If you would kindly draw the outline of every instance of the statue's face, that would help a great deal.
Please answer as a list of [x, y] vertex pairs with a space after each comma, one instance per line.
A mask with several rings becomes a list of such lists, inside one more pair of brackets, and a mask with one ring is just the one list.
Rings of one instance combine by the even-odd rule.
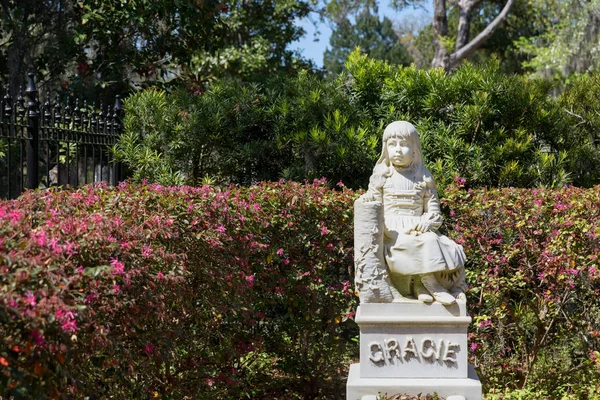
[[393, 166], [398, 167], [408, 167], [412, 163], [414, 156], [414, 147], [412, 143], [409, 139], [400, 138], [396, 138], [392, 137], [386, 141], [386, 148], [389, 159]]

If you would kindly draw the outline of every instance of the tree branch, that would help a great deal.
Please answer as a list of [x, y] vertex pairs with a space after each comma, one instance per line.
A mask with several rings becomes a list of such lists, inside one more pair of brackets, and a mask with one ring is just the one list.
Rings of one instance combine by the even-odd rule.
[[454, 67], [461, 60], [467, 57], [483, 44], [486, 39], [491, 36], [494, 31], [506, 18], [510, 10], [514, 4], [516, 0], [508, 0], [504, 7], [497, 17], [481, 32], [471, 41], [463, 47], [457, 50], [452, 54], [450, 56], [450, 68]]

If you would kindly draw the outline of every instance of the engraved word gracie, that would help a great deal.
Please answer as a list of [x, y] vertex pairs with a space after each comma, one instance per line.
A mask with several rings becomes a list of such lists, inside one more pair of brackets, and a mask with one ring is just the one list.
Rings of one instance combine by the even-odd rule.
[[396, 338], [384, 339], [383, 345], [375, 341], [368, 344], [370, 353], [369, 359], [374, 363], [378, 364], [392, 361], [394, 357], [401, 361], [403, 360], [408, 361], [414, 358], [418, 360], [421, 358], [434, 362], [440, 360], [449, 364], [457, 364], [456, 357], [456, 353], [459, 349], [459, 345], [448, 340], [439, 339], [437, 343], [432, 339], [428, 338], [422, 338], [419, 347], [412, 337], [406, 337], [403, 348], [402, 349], [399, 342]]

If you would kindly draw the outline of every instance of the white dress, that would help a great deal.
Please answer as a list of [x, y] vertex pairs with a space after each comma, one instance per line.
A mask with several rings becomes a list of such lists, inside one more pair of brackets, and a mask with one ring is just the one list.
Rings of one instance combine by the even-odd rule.
[[[382, 190], [384, 211], [385, 232], [384, 236], [385, 258], [391, 273], [401, 275], [417, 275], [445, 271], [453, 271], [463, 266], [466, 258], [463, 248], [447, 237], [437, 232], [442, 220], [440, 212], [440, 206], [433, 180], [429, 174], [417, 180], [408, 170], [403, 173], [397, 172], [394, 168], [391, 176], [387, 178]], [[432, 230], [418, 235], [405, 233], [411, 228], [415, 227], [420, 222], [425, 220], [431, 222]]]

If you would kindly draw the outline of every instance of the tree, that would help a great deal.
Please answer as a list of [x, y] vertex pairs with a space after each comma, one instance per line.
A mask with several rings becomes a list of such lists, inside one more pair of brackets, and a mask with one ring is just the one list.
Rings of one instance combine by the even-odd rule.
[[221, 31], [211, 39], [215, 44], [212, 49], [200, 49], [193, 53], [191, 62], [184, 73], [191, 79], [199, 83], [221, 76], [231, 76], [242, 78], [259, 75], [266, 76], [279, 70], [290, 72], [305, 68], [313, 69], [313, 65], [300, 57], [299, 53], [289, 50], [288, 45], [303, 36], [306, 32], [295, 23], [316, 9], [317, 0], [268, 0], [260, 1], [234, 0], [227, 3], [227, 7], [221, 19]]
[[331, 48], [326, 50], [324, 56], [324, 67], [328, 72], [337, 73], [342, 71], [348, 55], [357, 47], [372, 58], [387, 61], [391, 64], [409, 65], [412, 60], [409, 53], [399, 40], [393, 29], [391, 20], [386, 17], [381, 21], [377, 15], [377, 10], [375, 6], [372, 13], [370, 8], [366, 8], [359, 13], [354, 24], [346, 17], [337, 23], [330, 39]]
[[[545, 31], [545, 24], [537, 23], [539, 12], [525, 0], [519, 0], [511, 7], [511, 12], [503, 22], [501, 29], [496, 29], [489, 38], [485, 40], [477, 50], [468, 55], [465, 59], [478, 64], [486, 64], [492, 57], [500, 60], [501, 69], [507, 73], [524, 73], [523, 63], [529, 57], [513, 43], [523, 37], [530, 38], [538, 35]], [[430, 67], [435, 54], [433, 25], [425, 20], [420, 21], [411, 16], [401, 21], [399, 25], [399, 35], [420, 69]], [[485, 29], [496, 17], [504, 5], [504, 0], [487, 0], [480, 3], [470, 20], [469, 39], [473, 39], [477, 34]], [[450, 4], [447, 10], [448, 32], [458, 32], [460, 11], [457, 6]], [[455, 38], [450, 34], [446, 42], [450, 51], [454, 50]]]
[[25, 80], [27, 71], [34, 69], [38, 72], [42, 82], [37, 86], [42, 86], [49, 81], [53, 81], [71, 65], [77, 52], [71, 41], [71, 30], [75, 16], [74, 1], [68, 0], [5, 0], [1, 3], [0, 36], [0, 71], [13, 96]]
[[492, 21], [474, 38], [470, 41], [468, 41], [470, 33], [471, 20], [476, 7], [481, 0], [454, 0], [452, 4], [459, 8], [459, 19], [455, 43], [453, 51], [451, 51], [451, 43], [452, 39], [449, 33], [446, 4], [446, 0], [434, 0], [434, 13], [433, 22], [435, 55], [432, 63], [432, 67], [442, 67], [447, 71], [456, 67], [461, 60], [467, 57], [480, 47], [492, 34], [497, 27], [505, 20], [511, 8], [514, 4], [516, 0], [508, 0], [501, 11], [496, 18]]
[[[482, 0], [434, 0], [433, 31], [434, 57], [431, 63], [432, 67], [442, 67], [447, 71], [456, 67], [460, 62], [475, 52], [492, 34], [505, 19], [516, 0], [507, 0], [499, 14], [483, 28], [479, 34], [469, 41], [471, 33], [471, 22], [474, 16], [479, 12]], [[377, 0], [331, 0], [327, 6], [328, 17], [334, 21], [361, 10], [377, 6]], [[455, 36], [449, 32], [447, 3], [458, 10], [457, 32]], [[397, 10], [410, 6], [417, 7], [422, 5], [425, 0], [390, 0], [390, 4]], [[494, 0], [486, 0], [483, 4], [494, 3]]]
[[99, 96], [109, 100], [117, 93], [126, 93], [133, 88], [184, 81], [202, 89], [205, 82], [215, 77], [232, 75], [246, 79], [251, 75], [271, 73], [276, 69], [294, 69], [310, 65], [293, 52], [287, 49], [287, 45], [300, 37], [305, 32], [294, 22], [311, 12], [316, 0], [293, 0], [252, 2], [245, 0], [235, 0], [225, 3], [221, 0], [132, 0], [122, 1], [88, 0], [4, 0], [0, 4], [0, 72], [4, 80], [10, 83], [13, 95], [25, 77], [28, 70], [35, 70], [41, 86], [47, 85], [68, 90], [91, 99]]
[[516, 42], [518, 49], [528, 55], [530, 59], [523, 64], [536, 74], [547, 77], [567, 78], [573, 73], [596, 72], [600, 70], [600, 0], [569, 0], [565, 1], [545, 0], [536, 0], [532, 2], [536, 11], [530, 23], [543, 26], [539, 33], [530, 37], [523, 37]]

